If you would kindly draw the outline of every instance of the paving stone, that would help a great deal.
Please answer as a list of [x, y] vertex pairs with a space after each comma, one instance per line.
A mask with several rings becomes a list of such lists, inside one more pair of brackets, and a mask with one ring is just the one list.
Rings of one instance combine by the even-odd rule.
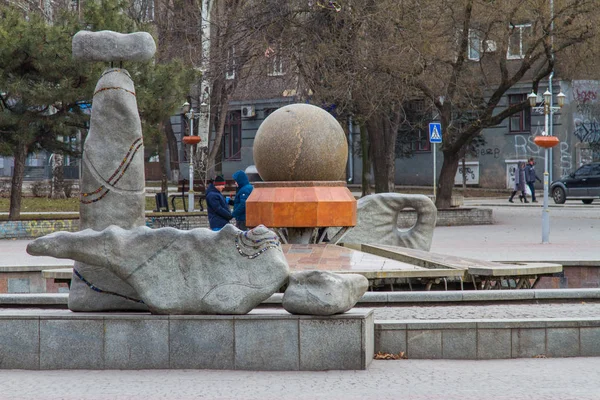
[[235, 321], [235, 369], [252, 370], [299, 370], [298, 320], [247, 320], [241, 319]]
[[39, 369], [39, 319], [22, 319], [20, 320], [0, 320], [0, 368], [5, 369]]
[[7, 281], [7, 293], [30, 293], [30, 279], [26, 278], [20, 279], [22, 278], [9, 278]]
[[477, 359], [502, 359], [511, 358], [511, 329], [477, 329]]
[[445, 359], [475, 359], [477, 354], [477, 333], [476, 329], [449, 329], [442, 332], [442, 357]]
[[301, 319], [299, 324], [300, 334], [300, 370], [330, 370], [345, 369], [356, 370], [364, 368], [364, 361], [362, 351], [362, 321], [358, 320], [328, 319], [315, 319], [305, 320]]
[[105, 368], [110, 369], [165, 369], [169, 367], [168, 319], [158, 319], [154, 318], [150, 320], [135, 320], [129, 319], [117, 320], [109, 319], [105, 320]]
[[546, 355], [546, 329], [527, 329], [512, 329], [512, 358], [528, 358], [540, 355]]
[[40, 321], [40, 369], [104, 369], [103, 345], [104, 337], [104, 324], [102, 320], [83, 320], [49, 319]]
[[407, 356], [411, 359], [437, 359], [442, 358], [442, 330], [409, 330], [407, 333]]
[[188, 319], [182, 320], [170, 318], [170, 358], [171, 368], [199, 369], [234, 369], [234, 341], [233, 320], [216, 320], [204, 319], [193, 321]]
[[600, 328], [594, 327], [581, 327], [580, 330], [580, 353], [582, 357], [595, 357], [600, 356]]
[[546, 332], [547, 338], [547, 355], [551, 357], [572, 357], [579, 356], [580, 351], [579, 334], [579, 328], [547, 328]]
[[391, 330], [375, 329], [375, 343], [376, 345], [375, 352], [380, 352], [387, 353], [396, 354], [407, 351], [407, 333], [406, 329], [398, 330]]

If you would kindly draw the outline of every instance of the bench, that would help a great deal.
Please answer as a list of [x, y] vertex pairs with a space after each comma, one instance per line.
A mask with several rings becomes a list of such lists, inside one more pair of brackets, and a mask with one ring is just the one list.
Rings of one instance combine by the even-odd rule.
[[[177, 193], [169, 195], [170, 200], [173, 212], [176, 210], [175, 200], [181, 197], [184, 211], [188, 211], [186, 203], [189, 193], [189, 181], [185, 179], [178, 181]], [[201, 211], [204, 211], [204, 203], [206, 199], [206, 187], [202, 181], [198, 183], [194, 182], [194, 199], [198, 199], [198, 203]], [[236, 188], [235, 180], [226, 180], [225, 188], [223, 191], [223, 195], [233, 198], [235, 196]]]

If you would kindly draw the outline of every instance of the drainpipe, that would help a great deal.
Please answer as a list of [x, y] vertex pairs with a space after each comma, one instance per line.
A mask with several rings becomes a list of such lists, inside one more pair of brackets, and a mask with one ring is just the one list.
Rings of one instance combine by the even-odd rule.
[[353, 121], [351, 115], [348, 119], [348, 152], [347, 175], [347, 183], [353, 183], [353, 172], [354, 168], [353, 157]]
[[[551, 95], [550, 100], [550, 121], [548, 130], [548, 134], [553, 137], [553, 124], [554, 126], [553, 119], [553, 113], [552, 109], [553, 103], [552, 95], [553, 93], [552, 82], [554, 74], [554, 71], [552, 71], [549, 76], [549, 87], [548, 89]], [[549, 148], [549, 181], [552, 182], [553, 180], [553, 148]]]
[[[552, 70], [549, 76], [549, 90], [551, 94], [550, 99], [550, 121], [549, 130], [548, 134], [553, 136], [553, 113], [552, 109], [553, 95], [552, 82], [554, 74], [554, 70]], [[554, 1], [550, 0], [551, 26], [550, 34], [551, 44], [552, 58], [554, 61], [553, 45], [554, 39], [553, 35], [554, 25], [553, 17], [554, 19]], [[549, 182], [551, 183], [553, 180], [553, 148], [549, 148]]]

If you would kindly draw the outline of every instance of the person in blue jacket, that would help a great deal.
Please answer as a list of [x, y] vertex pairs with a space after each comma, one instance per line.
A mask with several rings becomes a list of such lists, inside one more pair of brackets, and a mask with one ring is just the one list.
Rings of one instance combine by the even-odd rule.
[[232, 215], [236, 220], [236, 226], [242, 230], [247, 230], [246, 221], [246, 201], [253, 189], [245, 172], [240, 169], [233, 174], [233, 178], [237, 184], [236, 194], [234, 199], [233, 206], [234, 206]]
[[232, 218], [232, 216], [228, 205], [222, 193], [225, 187], [226, 181], [222, 176], [217, 176], [213, 182], [214, 183], [209, 184], [206, 191], [206, 197], [208, 218], [210, 227], [213, 231], [217, 231], [223, 228]]

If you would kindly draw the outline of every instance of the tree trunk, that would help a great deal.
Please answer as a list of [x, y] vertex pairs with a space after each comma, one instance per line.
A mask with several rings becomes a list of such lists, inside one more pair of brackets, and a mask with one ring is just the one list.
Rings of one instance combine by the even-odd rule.
[[217, 168], [217, 164], [216, 159], [220, 149], [226, 120], [229, 109], [229, 104], [227, 95], [225, 97], [225, 101], [218, 105], [218, 121], [215, 132], [215, 139], [213, 143], [213, 146], [209, 153], [207, 163], [207, 173], [210, 178], [214, 178], [216, 173]]
[[463, 155], [462, 162], [462, 180], [463, 196], [466, 191], [466, 182], [467, 178], [466, 163], [465, 157]]
[[372, 158], [376, 193], [394, 192], [395, 188], [394, 182], [395, 178], [395, 144], [398, 132], [397, 129], [397, 124], [389, 120], [387, 116], [375, 116], [367, 121], [368, 132]]
[[362, 178], [361, 182], [362, 190], [362, 196], [365, 196], [371, 194], [370, 186], [371, 180], [371, 165], [370, 152], [368, 138], [368, 133], [365, 125], [361, 123], [360, 128], [361, 147], [362, 163]]
[[64, 155], [55, 153], [54, 156], [54, 165], [52, 168], [53, 175], [51, 188], [53, 189], [51, 192], [51, 197], [54, 199], [62, 199], [66, 198], [64, 191]]
[[19, 220], [20, 214], [23, 181], [26, 159], [28, 151], [27, 144], [19, 143], [16, 147], [14, 155], [14, 167], [11, 188], [10, 202], [9, 215], [8, 220]]
[[[167, 117], [162, 123], [162, 128], [166, 141], [166, 149], [164, 149], [164, 145], [159, 146], [159, 160], [161, 163], [161, 170], [168, 180], [172, 180], [173, 178], [172, 174], [173, 170], [179, 170], [179, 159], [177, 145], [177, 141], [171, 125], [170, 117]], [[169, 156], [170, 168], [167, 168], [167, 162], [166, 151], [168, 151]]]
[[439, 209], [447, 209], [451, 207], [451, 200], [453, 189], [455, 176], [457, 171], [460, 157], [456, 152], [448, 151], [443, 151], [444, 158], [438, 182], [436, 201], [436, 207]]

